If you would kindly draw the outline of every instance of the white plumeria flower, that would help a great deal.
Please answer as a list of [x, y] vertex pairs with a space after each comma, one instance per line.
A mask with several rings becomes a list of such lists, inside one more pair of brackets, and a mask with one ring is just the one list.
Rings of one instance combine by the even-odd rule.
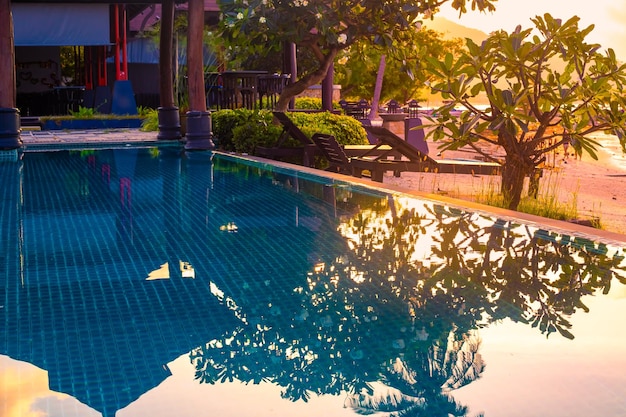
[[240, 20], [242, 20], [244, 17], [243, 13], [241, 12], [240, 11], [237, 15], [237, 19]]
[[345, 44], [347, 40], [347, 35], [342, 33], [338, 37], [338, 43], [341, 44]]
[[265, 24], [266, 22], [266, 18], [263, 16], [262, 15], [259, 19], [259, 23], [261, 24]]

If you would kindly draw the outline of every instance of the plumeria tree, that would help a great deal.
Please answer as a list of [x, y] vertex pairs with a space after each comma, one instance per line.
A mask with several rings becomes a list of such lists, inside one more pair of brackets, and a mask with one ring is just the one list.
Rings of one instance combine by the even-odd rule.
[[[254, 51], [280, 50], [286, 42], [295, 43], [298, 48], [307, 48], [316, 59], [316, 67], [305, 73], [295, 82], [285, 88], [277, 104], [277, 110], [286, 110], [290, 100], [310, 86], [320, 83], [326, 76], [338, 53], [359, 41], [367, 41], [393, 49], [395, 42], [404, 31], [415, 30], [421, 19], [426, 18], [437, 12], [438, 8], [449, 0], [220, 0], [220, 6], [223, 16], [219, 35], [232, 47], [244, 47]], [[461, 14], [466, 12], [468, 6], [475, 10], [495, 11], [494, 0], [450, 0], [452, 5]]]
[[[626, 95], [626, 65], [619, 63], [612, 49], [601, 52], [601, 45], [586, 43], [585, 38], [593, 29], [593, 25], [583, 29], [578, 28], [579, 17], [574, 17], [564, 22], [547, 14], [531, 19], [536, 27], [527, 29], [518, 28], [512, 33], [500, 31], [494, 33], [479, 46], [467, 39], [467, 51], [456, 60], [451, 54], [442, 60], [428, 58], [429, 70], [442, 81], [432, 85], [434, 91], [440, 93], [447, 102], [430, 117], [430, 124], [436, 127], [430, 132], [436, 140], [444, 140], [443, 149], [455, 149], [469, 145], [488, 158], [503, 165], [501, 189], [505, 204], [511, 209], [516, 209], [521, 199], [525, 177], [539, 178], [535, 174], [544, 163], [548, 154], [568, 141], [578, 155], [585, 152], [597, 159], [595, 152], [598, 145], [590, 135], [595, 132], [608, 132], [618, 136], [626, 152]], [[480, 145], [481, 140], [503, 148], [505, 156], [501, 159], [482, 152]], [[487, 108], [479, 106], [486, 97], [488, 104]]]
[[388, 54], [387, 48], [378, 46], [365, 41], [361, 41], [340, 52], [335, 69], [335, 81], [342, 86], [342, 94], [352, 97], [370, 97], [375, 88], [379, 63], [383, 54], [386, 58], [386, 68], [384, 73], [381, 100], [387, 100], [394, 99], [400, 102], [405, 103], [412, 99], [418, 99], [426, 97], [428, 93], [424, 84], [423, 63], [426, 56], [442, 59], [449, 52], [456, 56], [464, 46], [464, 42], [461, 38], [451, 39], [445, 39], [443, 34], [431, 29], [421, 28], [417, 30], [409, 30], [402, 32], [396, 41], [393, 55]]

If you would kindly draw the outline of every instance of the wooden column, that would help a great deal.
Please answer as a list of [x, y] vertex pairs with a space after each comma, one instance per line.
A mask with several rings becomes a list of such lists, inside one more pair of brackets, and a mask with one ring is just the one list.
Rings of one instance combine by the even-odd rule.
[[173, 37], [174, 15], [174, 9], [175, 5], [173, 0], [164, 0], [162, 4], [162, 10], [160, 36], [159, 59], [159, 81], [160, 103], [161, 107], [174, 107], [173, 65]]
[[0, 108], [16, 108], [15, 61], [12, 15], [11, 14], [11, 4], [10, 0], [0, 0], [0, 94]]
[[203, 0], [189, 0], [188, 5], [188, 28], [187, 51], [187, 62], [189, 102], [190, 110], [201, 111], [206, 111], [206, 97], [204, 83], [203, 50], [202, 39], [203, 41], [204, 15], [204, 5]]
[[187, 58], [188, 91], [190, 111], [187, 113], [185, 150], [198, 150], [213, 149], [211, 118], [206, 106], [206, 95], [204, 81], [203, 50], [204, 8], [204, 0], [188, 0], [188, 25]]
[[158, 110], [159, 132], [157, 136], [158, 140], [177, 140], [181, 138], [181, 130], [179, 108], [175, 106], [173, 78], [174, 77], [173, 54], [173, 38], [174, 16], [175, 5], [173, 0], [164, 0], [162, 4], [162, 8], [159, 55], [159, 82], [160, 104]]
[[334, 78], [334, 64], [331, 64], [329, 68], [326, 76], [322, 82], [321, 89], [322, 97], [322, 109], [326, 111], [333, 112], [333, 100]]
[[20, 135], [21, 131], [21, 123], [19, 111], [16, 107], [16, 90], [14, 40], [13, 24], [11, 12], [11, 4], [10, 0], [0, 0], [0, 150], [20, 148], [22, 144]]

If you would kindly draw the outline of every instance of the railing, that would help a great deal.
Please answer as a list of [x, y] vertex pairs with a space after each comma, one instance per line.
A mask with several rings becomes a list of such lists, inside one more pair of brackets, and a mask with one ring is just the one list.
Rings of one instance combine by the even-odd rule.
[[273, 109], [277, 102], [279, 96], [289, 81], [291, 75], [285, 74], [269, 74], [264, 71], [228, 71], [220, 73], [210, 73], [205, 75], [205, 82], [208, 108], [217, 109], [225, 108], [230, 109], [242, 108], [253, 109], [262, 108]]
[[370, 105], [366, 99], [362, 99], [357, 102], [350, 102], [342, 99], [339, 103], [343, 110], [345, 114], [353, 117], [357, 119], [362, 120], [369, 118], [370, 109]]
[[85, 86], [64, 86], [62, 87], [55, 87], [45, 91], [30, 93], [21, 93], [17, 94], [17, 105], [20, 110], [22, 116], [66, 115], [78, 111], [80, 106], [84, 106], [84, 102]]
[[[267, 75], [261, 75], [257, 77], [258, 83], [259, 104], [260, 108], [274, 109], [278, 100], [278, 99], [284, 88], [288, 83], [290, 79], [290, 74], [269, 74]], [[265, 105], [263, 104], [265, 99]]]

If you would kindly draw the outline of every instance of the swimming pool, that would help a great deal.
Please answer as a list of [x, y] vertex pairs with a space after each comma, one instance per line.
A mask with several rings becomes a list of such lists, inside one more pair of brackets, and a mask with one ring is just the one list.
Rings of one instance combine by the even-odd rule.
[[17, 153], [0, 161], [2, 252], [0, 282], [0, 416], [44, 416], [354, 416], [370, 411], [435, 416], [577, 416], [626, 414], [626, 337], [618, 320], [626, 313], [624, 246], [530, 224], [405, 195], [230, 156], [205, 152], [185, 153], [177, 145], [156, 147], [133, 146], [108, 149], [63, 149]]

